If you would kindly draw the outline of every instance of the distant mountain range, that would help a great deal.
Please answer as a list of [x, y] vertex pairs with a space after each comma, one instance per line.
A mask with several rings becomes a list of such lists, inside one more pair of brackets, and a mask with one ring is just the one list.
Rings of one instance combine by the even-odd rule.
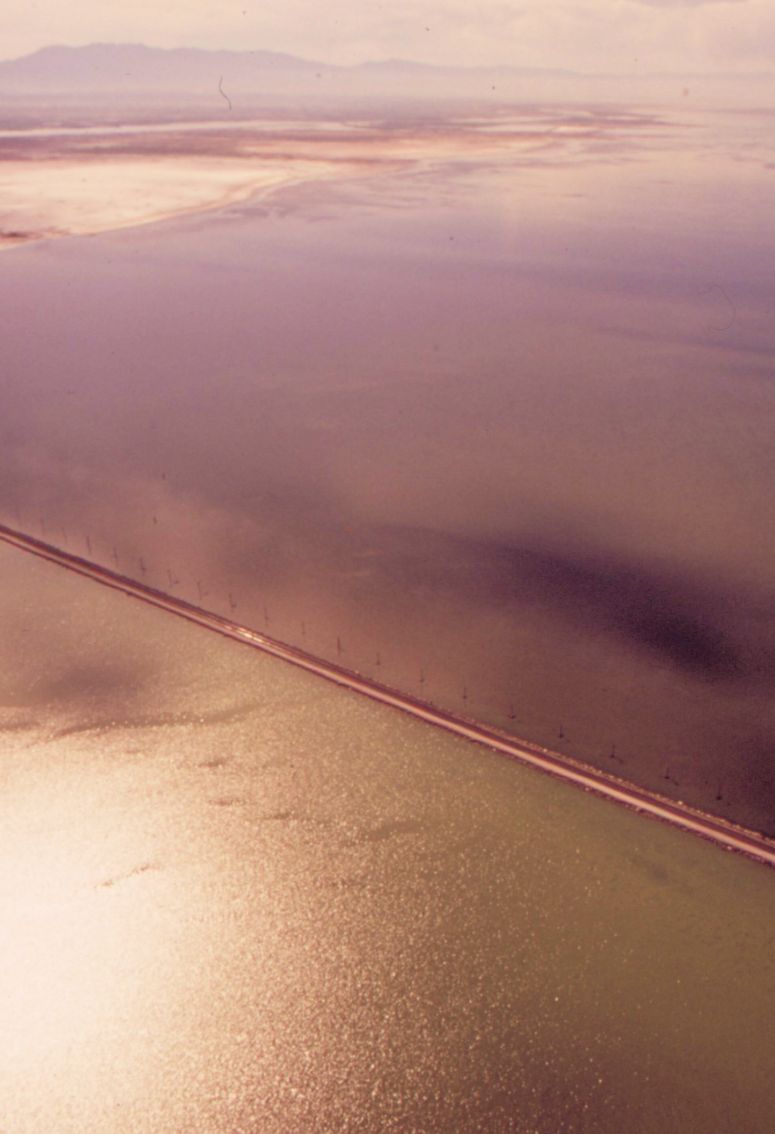
[[243, 51], [210, 50], [189, 48], [162, 49], [136, 44], [93, 44], [81, 47], [49, 46], [24, 57], [0, 63], [0, 89], [96, 89], [195, 90], [221, 79], [258, 92], [285, 79], [324, 81], [338, 80], [441, 81], [462, 77], [467, 81], [484, 82], [523, 74], [556, 75], [571, 73], [512, 68], [447, 68], [397, 59], [369, 62], [349, 67], [333, 66], [267, 50]]
[[267, 51], [214, 51], [186, 48], [166, 50], [135, 44], [94, 44], [82, 47], [50, 46], [23, 57], [0, 63], [0, 88], [124, 89], [130, 87], [161, 90], [179, 89], [186, 90], [195, 89], [223, 75], [235, 81], [254, 83], [258, 89], [264, 82], [282, 74], [307, 75], [320, 70], [320, 65], [288, 55]]
[[13, 97], [58, 94], [74, 97], [101, 93], [112, 100], [136, 97], [202, 96], [247, 97], [280, 94], [346, 96], [408, 96], [486, 98], [604, 97], [606, 91], [638, 87], [676, 97], [685, 85], [716, 85], [728, 90], [743, 83], [771, 85], [772, 76], [732, 76], [722, 79], [699, 76], [593, 76], [558, 70], [511, 67], [440, 67], [398, 59], [371, 62], [347, 67], [329, 65], [267, 50], [217, 51], [190, 48], [162, 49], [136, 44], [94, 44], [80, 47], [50, 46], [23, 57], [0, 63], [0, 94]]

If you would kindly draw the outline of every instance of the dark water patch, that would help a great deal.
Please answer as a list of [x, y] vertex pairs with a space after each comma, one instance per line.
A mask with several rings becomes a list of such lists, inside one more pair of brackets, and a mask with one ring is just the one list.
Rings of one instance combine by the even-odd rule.
[[660, 610], [654, 609], [639, 610], [632, 607], [625, 612], [624, 624], [635, 642], [651, 649], [673, 664], [689, 672], [708, 678], [730, 678], [744, 673], [742, 659], [717, 627], [699, 621], [683, 611], [675, 609]]
[[539, 604], [577, 624], [623, 637], [636, 648], [650, 651], [665, 662], [699, 678], [725, 680], [746, 676], [749, 671], [745, 653], [719, 621], [719, 612], [734, 606], [732, 596], [703, 587], [689, 578], [663, 575], [657, 569], [615, 558], [559, 552], [474, 539], [424, 530], [391, 533], [387, 542], [404, 547], [392, 557], [388, 550], [381, 561], [381, 571], [391, 571], [391, 558], [397, 579], [429, 590], [474, 591], [485, 604], [512, 599], [529, 604]]
[[669, 580], [634, 564], [613, 560], [589, 561], [522, 549], [513, 552], [517, 588], [523, 583], [531, 584], [542, 600], [573, 618], [622, 635], [636, 647], [650, 650], [670, 664], [696, 675], [711, 679], [727, 679], [745, 674], [745, 666], [741, 653], [713, 618], [720, 604], [717, 597], [705, 594], [686, 580]]
[[71, 704], [88, 699], [106, 699], [120, 690], [123, 695], [132, 690], [132, 679], [139, 676], [139, 672], [122, 660], [110, 660], [106, 658], [92, 664], [77, 665], [44, 679], [35, 685], [35, 692], [42, 703], [65, 702]]
[[401, 820], [387, 821], [365, 831], [359, 841], [366, 843], [376, 843], [407, 835], [414, 835], [422, 832], [422, 824], [415, 820], [407, 819]]
[[103, 705], [106, 712], [113, 714], [119, 705], [124, 709], [129, 704], [137, 702], [154, 673], [145, 672], [128, 657], [111, 657], [111, 644], [107, 642], [95, 652], [96, 656], [91, 660], [62, 669], [56, 668], [50, 663], [58, 644], [57, 628], [52, 623], [48, 633], [39, 640], [25, 639], [22, 649], [0, 651], [3, 663], [0, 679], [0, 696], [4, 693], [9, 704], [41, 713], [45, 710], [56, 717], [66, 713], [89, 721], [88, 728], [94, 727], [95, 713], [101, 713]]
[[213, 726], [224, 723], [229, 724], [245, 719], [253, 713], [256, 707], [253, 703], [206, 713], [197, 713], [192, 711], [157, 714], [137, 714], [125, 717], [84, 721], [57, 730], [53, 735], [57, 739], [72, 735], [109, 729], [175, 728], [193, 726]]
[[648, 858], [643, 855], [629, 854], [626, 859], [647, 877], [651, 881], [657, 885], [662, 886], [670, 884], [675, 884], [671, 877], [671, 873], [663, 864]]

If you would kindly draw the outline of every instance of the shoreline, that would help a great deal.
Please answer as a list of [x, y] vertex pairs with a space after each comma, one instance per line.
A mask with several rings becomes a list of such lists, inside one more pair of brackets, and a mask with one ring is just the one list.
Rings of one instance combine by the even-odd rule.
[[[97, 164], [94, 160], [62, 162], [53, 161], [0, 163], [0, 188], [5, 194], [5, 210], [0, 215], [0, 251], [59, 238], [97, 235], [214, 211], [308, 181], [326, 180], [353, 170], [341, 163], [305, 160], [271, 163], [259, 158], [251, 174], [246, 174], [244, 158], [204, 159], [200, 161], [172, 157], [137, 161], [125, 160]], [[103, 198], [123, 176], [120, 199]], [[97, 167], [100, 177], [91, 179], [86, 190], [81, 189], [90, 166]], [[9, 209], [6, 184], [13, 185], [18, 204], [12, 200]], [[64, 171], [64, 193], [71, 192], [70, 199], [59, 197], [52, 199], [52, 191], [61, 195]], [[126, 190], [126, 171], [135, 174], [135, 182]], [[55, 180], [53, 166], [58, 164], [60, 177]]]

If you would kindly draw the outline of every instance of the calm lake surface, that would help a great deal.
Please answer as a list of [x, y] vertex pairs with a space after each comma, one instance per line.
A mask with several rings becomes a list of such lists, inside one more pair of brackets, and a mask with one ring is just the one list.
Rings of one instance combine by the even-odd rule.
[[336, 182], [304, 184], [216, 212], [94, 237], [43, 242], [1, 253], [2, 312], [0, 520], [379, 680], [775, 835], [775, 312], [774, 150], [771, 114], [699, 113], [687, 108], [673, 117], [627, 111], [552, 115], [517, 110], [475, 123], [479, 133], [503, 141], [487, 155], [462, 144], [455, 159], [416, 160]]

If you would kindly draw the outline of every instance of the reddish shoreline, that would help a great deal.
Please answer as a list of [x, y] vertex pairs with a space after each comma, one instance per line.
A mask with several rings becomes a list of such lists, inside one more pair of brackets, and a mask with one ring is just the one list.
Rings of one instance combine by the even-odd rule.
[[449, 713], [404, 693], [379, 684], [350, 671], [179, 599], [0, 524], [0, 537], [3, 541], [214, 631], [305, 669], [335, 683], [388, 705], [559, 778], [573, 783], [591, 793], [682, 829], [770, 866], [775, 866], [775, 841], [684, 804], [634, 786], [582, 763], [472, 720]]

